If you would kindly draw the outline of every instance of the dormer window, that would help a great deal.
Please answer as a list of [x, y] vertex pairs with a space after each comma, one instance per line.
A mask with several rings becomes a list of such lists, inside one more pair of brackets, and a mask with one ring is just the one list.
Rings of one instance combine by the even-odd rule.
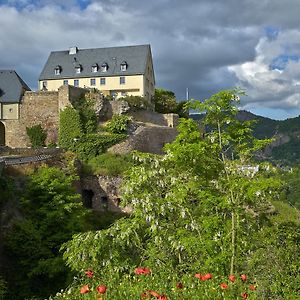
[[120, 66], [120, 70], [122, 71], [126, 71], [128, 66], [126, 61], [123, 61]]
[[79, 64], [78, 63], [75, 67], [75, 71], [77, 74], [81, 73], [82, 70], [82, 66]]
[[108, 68], [108, 64], [106, 62], [102, 64], [101, 67], [101, 72], [107, 72]]
[[94, 74], [95, 73], [98, 72], [98, 68], [99, 70], [98, 65], [98, 63], [97, 65], [96, 63], [92, 65], [91, 70]]
[[60, 75], [61, 74], [61, 70], [62, 70], [61, 66], [57, 65], [54, 70], [54, 74], [56, 75]]

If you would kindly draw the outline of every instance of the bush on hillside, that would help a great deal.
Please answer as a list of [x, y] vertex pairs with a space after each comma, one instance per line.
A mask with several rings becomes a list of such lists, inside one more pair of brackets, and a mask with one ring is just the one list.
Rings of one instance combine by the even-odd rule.
[[110, 147], [117, 143], [121, 142], [123, 140], [128, 136], [124, 134], [86, 134], [78, 139], [74, 145], [73, 147], [73, 151], [77, 153], [80, 159], [87, 160], [85, 159], [90, 159], [99, 155], [103, 153]]
[[45, 146], [45, 141], [47, 137], [47, 134], [40, 124], [30, 127], [26, 127], [26, 132], [30, 140], [32, 147], [36, 148], [37, 147], [41, 147]]
[[107, 123], [106, 128], [109, 132], [118, 134], [123, 133], [125, 133], [131, 120], [131, 119], [129, 116], [125, 115], [114, 115], [111, 120]]

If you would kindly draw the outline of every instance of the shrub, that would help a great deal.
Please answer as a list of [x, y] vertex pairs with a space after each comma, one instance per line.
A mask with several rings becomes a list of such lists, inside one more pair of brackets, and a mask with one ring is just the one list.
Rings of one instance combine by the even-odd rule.
[[139, 110], [146, 109], [150, 107], [149, 103], [144, 97], [138, 96], [127, 96], [119, 99], [125, 101], [126, 101], [132, 110]]
[[37, 147], [41, 147], [45, 146], [45, 142], [47, 135], [46, 131], [44, 130], [40, 124], [30, 127], [26, 127], [26, 131], [31, 143], [32, 147], [36, 148]]
[[79, 113], [74, 108], [70, 107], [66, 107], [63, 111], [60, 112], [60, 116], [59, 137], [59, 143], [60, 147], [68, 149], [72, 149], [77, 138], [78, 139], [82, 134], [82, 130]]
[[107, 131], [108, 131], [112, 133], [116, 133], [118, 134], [126, 132], [126, 131], [131, 120], [131, 119], [129, 116], [125, 115], [114, 115], [111, 120], [107, 123], [106, 127]]
[[127, 155], [119, 155], [108, 153], [104, 153], [87, 161], [84, 165], [83, 168], [84, 173], [90, 173], [99, 175], [114, 176], [121, 175], [132, 166], [133, 162], [131, 156]]
[[77, 153], [78, 154], [80, 159], [89, 159], [97, 156], [105, 152], [108, 148], [121, 141], [127, 137], [127, 135], [123, 134], [86, 134], [79, 139], [73, 147], [73, 151]]

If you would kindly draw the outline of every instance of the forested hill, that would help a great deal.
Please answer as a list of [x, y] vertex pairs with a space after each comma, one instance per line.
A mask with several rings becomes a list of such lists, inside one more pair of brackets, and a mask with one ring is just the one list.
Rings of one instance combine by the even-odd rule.
[[[294, 164], [294, 163], [300, 162], [300, 116], [294, 118], [290, 118], [285, 120], [275, 120], [268, 118], [256, 115], [250, 112], [242, 110], [238, 113], [237, 118], [240, 120], [256, 120], [256, 123], [253, 128], [254, 130], [254, 135], [259, 139], [275, 137], [276, 140], [271, 146], [268, 150], [268, 154], [272, 160], [281, 161]], [[189, 116], [195, 120], [201, 120], [203, 117], [203, 115], [197, 114], [193, 114]]]

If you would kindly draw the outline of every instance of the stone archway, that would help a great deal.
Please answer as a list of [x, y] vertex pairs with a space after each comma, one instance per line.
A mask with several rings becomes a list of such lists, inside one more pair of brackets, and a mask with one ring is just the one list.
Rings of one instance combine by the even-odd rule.
[[5, 146], [5, 128], [4, 124], [0, 121], [0, 146]]

